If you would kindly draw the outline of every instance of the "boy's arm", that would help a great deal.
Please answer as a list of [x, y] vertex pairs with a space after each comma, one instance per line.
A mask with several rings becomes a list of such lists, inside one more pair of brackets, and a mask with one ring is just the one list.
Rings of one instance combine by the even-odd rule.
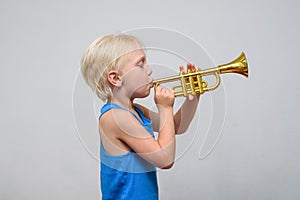
[[[175, 134], [182, 134], [187, 131], [188, 128], [193, 118], [197, 108], [200, 99], [200, 95], [196, 95], [194, 96], [188, 96], [182, 105], [174, 115], [174, 120]], [[159, 120], [160, 122], [159, 114], [148, 109], [138, 104], [135, 105], [142, 110], [146, 117], [152, 120], [152, 125], [153, 129], [155, 132], [159, 132]]]
[[187, 97], [185, 101], [179, 109], [174, 116], [174, 118], [175, 130], [176, 134], [181, 134], [185, 132], [188, 128], [193, 118], [197, 108], [200, 99], [200, 95], [194, 95], [196, 96], [191, 96]]
[[[155, 96], [158, 107], [159, 126], [160, 126], [159, 132], [157, 140], [148, 133], [133, 116], [126, 111], [116, 109], [102, 117], [101, 120], [102, 134], [104, 134], [104, 137], [108, 137], [114, 134], [116, 139], [126, 145], [133, 150], [150, 163], [160, 168], [169, 168], [173, 165], [175, 157], [175, 134], [173, 112], [174, 94], [172, 91], [159, 87], [156, 92]], [[114, 141], [109, 141], [112, 143]]]
[[[185, 101], [179, 109], [174, 116], [175, 130], [176, 134], [181, 134], [185, 132], [188, 128], [193, 118], [199, 102], [200, 96], [199, 94], [193, 96], [189, 94]], [[187, 71], [191, 71], [191, 72], [195, 71], [195, 67], [194, 64], [188, 63], [187, 66]], [[184, 68], [185, 67], [181, 66], [179, 68], [181, 72], [184, 72]]]
[[[188, 128], [193, 118], [197, 108], [200, 99], [200, 95], [198, 94], [193, 96], [191, 95], [188, 96], [185, 101], [179, 109], [175, 114], [174, 117], [175, 133], [177, 134], [181, 134], [185, 132]], [[138, 107], [142, 110], [146, 117], [152, 120], [153, 126], [153, 130], [157, 132], [159, 131], [159, 117], [158, 113], [152, 111], [140, 105], [135, 105]], [[187, 63], [187, 70], [191, 70], [191, 71], [195, 70], [195, 66], [194, 65], [189, 63], [188, 65]], [[184, 70], [183, 66], [180, 66], [180, 71], [184, 71]]]

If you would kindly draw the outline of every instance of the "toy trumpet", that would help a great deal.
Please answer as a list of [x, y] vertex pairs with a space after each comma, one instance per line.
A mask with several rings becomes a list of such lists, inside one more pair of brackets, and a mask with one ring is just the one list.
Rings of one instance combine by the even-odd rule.
[[[186, 96], [190, 94], [194, 95], [197, 94], [202, 94], [207, 91], [210, 91], [215, 89], [219, 86], [221, 81], [220, 78], [220, 74], [229, 73], [235, 73], [240, 74], [248, 78], [248, 66], [246, 57], [243, 51], [240, 56], [234, 60], [229, 63], [217, 66], [218, 67], [201, 70], [197, 69], [193, 71], [189, 70], [186, 72], [180, 72], [179, 75], [158, 79], [153, 81], [155, 89], [159, 85], [164, 83], [176, 81], [180, 81], [180, 84], [172, 87], [175, 97], [182, 96]], [[207, 81], [203, 79], [203, 76], [207, 76], [209, 75], [214, 75], [216, 79], [215, 85], [209, 86]]]

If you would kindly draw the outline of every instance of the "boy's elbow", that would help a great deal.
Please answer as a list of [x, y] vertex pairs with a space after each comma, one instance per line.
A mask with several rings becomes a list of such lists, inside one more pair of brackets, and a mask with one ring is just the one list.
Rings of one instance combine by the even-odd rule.
[[187, 127], [181, 127], [176, 131], [176, 135], [184, 134], [188, 129], [188, 125]]
[[173, 167], [174, 163], [173, 161], [172, 163], [168, 164], [168, 165], [161, 168], [162, 169], [171, 169]]
[[176, 133], [176, 135], [180, 135], [185, 133], [187, 131], [185, 130], [178, 130]]
[[168, 169], [172, 168], [172, 167], [174, 164], [174, 156], [170, 157], [167, 157], [160, 162], [157, 166], [158, 168], [163, 169]]
[[174, 164], [175, 155], [162, 155], [158, 157], [157, 158], [155, 163], [152, 163], [157, 167], [161, 169], [168, 169], [172, 168], [172, 167]]

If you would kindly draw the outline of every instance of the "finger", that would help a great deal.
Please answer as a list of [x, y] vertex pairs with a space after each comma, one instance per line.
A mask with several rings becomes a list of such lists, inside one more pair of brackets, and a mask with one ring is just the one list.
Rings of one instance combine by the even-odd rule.
[[195, 66], [194, 64], [190, 63], [190, 69], [192, 72], [196, 71]]
[[187, 71], [190, 71], [191, 69], [191, 63], [188, 63], [187, 66]]
[[166, 88], [165, 87], [164, 93], [167, 97], [170, 93], [170, 90]]
[[195, 65], [193, 64], [191, 64], [191, 68], [194, 72], [195, 70]]
[[171, 91], [170, 96], [173, 100], [175, 97], [174, 91]]
[[156, 89], [156, 92], [161, 92], [163, 90], [163, 86], [162, 88], [159, 84]]
[[181, 64], [181, 66], [179, 66], [180, 72], [184, 72], [184, 68]]
[[170, 98], [173, 98], [174, 96], [174, 91], [169, 89], [166, 91], [166, 96]]

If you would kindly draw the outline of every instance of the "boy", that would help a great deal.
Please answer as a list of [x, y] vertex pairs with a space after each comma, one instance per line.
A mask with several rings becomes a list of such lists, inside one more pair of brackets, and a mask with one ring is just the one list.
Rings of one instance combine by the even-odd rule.
[[[187, 98], [179, 110], [173, 115], [174, 92], [168, 89], [158, 86], [155, 91], [154, 100], [158, 109], [158, 113], [149, 110], [145, 107], [134, 103], [134, 98], [143, 98], [148, 96], [153, 85], [152, 71], [146, 61], [146, 56], [141, 42], [136, 38], [132, 36], [121, 34], [107, 35], [94, 41], [87, 49], [82, 58], [81, 64], [83, 77], [88, 84], [101, 100], [106, 101], [106, 104], [102, 107], [99, 119], [101, 170], [100, 176], [101, 180], [102, 199], [140, 199], [150, 200], [158, 199], [158, 190], [156, 172], [156, 167], [164, 169], [172, 168], [175, 157], [175, 135], [183, 133], [186, 131], [193, 117], [199, 101], [199, 95]], [[188, 63], [187, 67], [190, 71], [195, 69], [194, 65]], [[154, 137], [154, 132], [158, 132], [157, 140]], [[180, 71], [185, 70], [180, 65]]]

